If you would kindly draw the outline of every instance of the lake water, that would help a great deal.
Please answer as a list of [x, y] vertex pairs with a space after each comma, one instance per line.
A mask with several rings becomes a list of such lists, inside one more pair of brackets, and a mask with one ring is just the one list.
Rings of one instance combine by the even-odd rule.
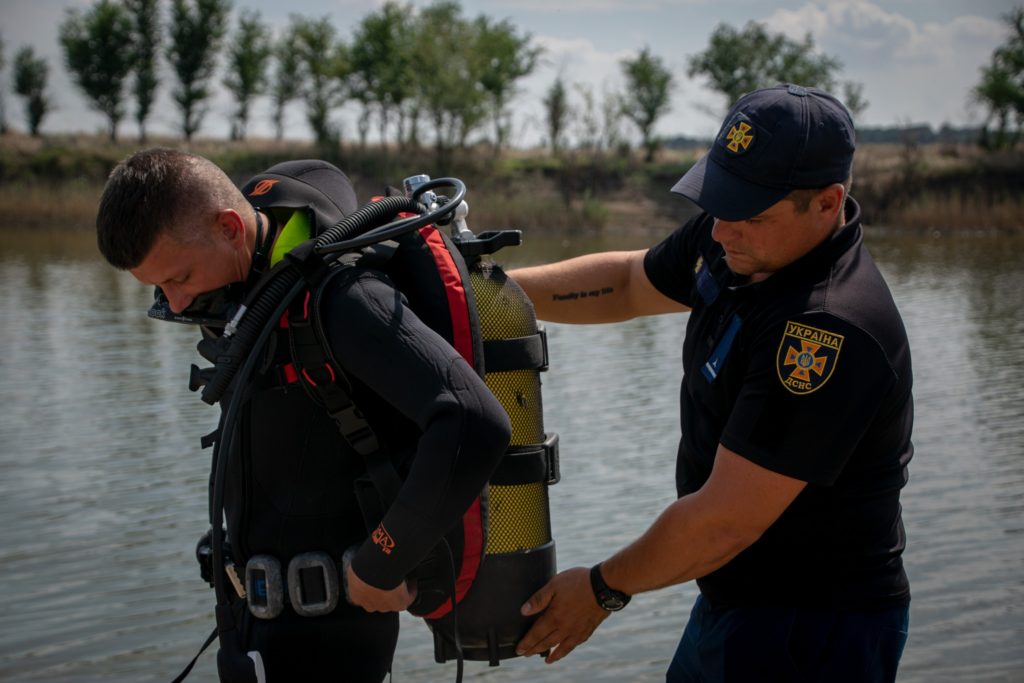
[[[182, 669], [212, 627], [212, 592], [200, 581], [193, 557], [194, 542], [205, 527], [209, 452], [198, 449], [198, 439], [216, 424], [216, 412], [187, 390], [188, 365], [196, 360], [194, 330], [145, 318], [151, 291], [101, 263], [87, 235], [5, 233], [0, 253], [0, 588], [6, 618], [0, 632], [0, 679], [7, 681], [169, 681]], [[989, 235], [902, 236], [873, 232], [867, 237], [906, 321], [914, 354], [917, 416], [911, 477], [903, 498], [909, 546], [905, 558], [912, 585], [911, 634], [899, 676], [903, 682], [1024, 680], [1024, 239]], [[544, 376], [545, 425], [561, 434], [562, 482], [550, 490], [560, 568], [593, 564], [636, 536], [673, 497], [673, 461], [678, 432], [679, 348], [686, 317], [675, 315], [606, 326], [548, 326], [552, 369]], [[567, 659], [550, 667], [537, 659], [509, 661], [496, 668], [467, 662], [467, 681], [660, 681], [697, 591], [689, 584], [639, 596]], [[454, 665], [436, 665], [425, 625], [405, 616], [392, 678], [396, 683], [454, 680]], [[585, 241], [529, 234], [519, 253], [509, 252], [505, 262], [540, 262], [594, 249], [644, 245], [644, 238]], [[189, 680], [216, 680], [213, 655], [205, 654]]]

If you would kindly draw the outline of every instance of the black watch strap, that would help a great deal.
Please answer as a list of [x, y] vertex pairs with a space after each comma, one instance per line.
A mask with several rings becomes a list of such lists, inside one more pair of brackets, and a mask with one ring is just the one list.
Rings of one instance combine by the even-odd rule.
[[618, 611], [624, 608], [631, 601], [631, 596], [623, 592], [611, 588], [606, 584], [600, 571], [600, 563], [591, 567], [590, 574], [590, 579], [592, 588], [597, 602], [600, 607], [608, 611]]

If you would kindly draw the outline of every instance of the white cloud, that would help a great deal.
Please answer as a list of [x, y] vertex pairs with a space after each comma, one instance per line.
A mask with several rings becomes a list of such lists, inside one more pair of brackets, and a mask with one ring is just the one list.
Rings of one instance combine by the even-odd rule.
[[902, 51], [909, 57], [942, 62], [952, 62], [965, 56], [964, 51], [974, 54], [982, 54], [987, 57], [998, 44], [1004, 41], [1007, 33], [1005, 25], [987, 18], [972, 16], [956, 17], [946, 24], [929, 23], [922, 26]]
[[977, 80], [979, 67], [987, 61], [994, 47], [1004, 40], [1007, 28], [995, 19], [964, 14], [945, 21], [917, 21], [870, 0], [813, 0], [794, 10], [779, 9], [763, 21], [770, 29], [799, 40], [809, 32], [820, 51], [838, 57], [843, 65], [842, 78], [862, 82], [870, 104], [864, 120], [873, 125], [891, 125], [908, 121], [955, 121], [960, 123], [971, 119], [966, 95]]
[[809, 32], [819, 47], [830, 53], [843, 49], [855, 49], [867, 52], [890, 52], [913, 41], [917, 28], [910, 19], [887, 11], [867, 0], [818, 0], [795, 10], [778, 10], [763, 22], [771, 30], [799, 40]]
[[557, 68], [565, 68], [572, 80], [600, 81], [613, 73], [618, 73], [621, 60], [634, 56], [634, 50], [610, 51], [598, 47], [592, 41], [585, 39], [569, 39], [547, 36], [536, 36], [534, 42], [544, 50], [543, 57], [545, 63], [552, 64]]

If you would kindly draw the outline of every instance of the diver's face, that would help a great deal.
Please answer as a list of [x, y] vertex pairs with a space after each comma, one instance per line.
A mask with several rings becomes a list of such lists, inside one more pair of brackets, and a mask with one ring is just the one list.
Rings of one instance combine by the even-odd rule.
[[139, 282], [160, 287], [166, 296], [172, 310], [176, 313], [181, 313], [200, 295], [245, 279], [251, 261], [245, 248], [244, 230], [225, 229], [219, 224], [212, 227], [208, 237], [194, 243], [185, 243], [172, 236], [166, 231], [159, 234], [151, 250], [139, 265], [129, 271]]

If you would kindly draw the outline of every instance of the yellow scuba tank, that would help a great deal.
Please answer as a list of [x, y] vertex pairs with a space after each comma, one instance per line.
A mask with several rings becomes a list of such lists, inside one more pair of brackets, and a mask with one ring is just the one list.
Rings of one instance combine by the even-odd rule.
[[[522, 289], [488, 256], [501, 248], [520, 244], [521, 233], [515, 230], [488, 232], [475, 236], [465, 227], [465, 210], [458, 212], [451, 231], [453, 242], [466, 261], [484, 349], [484, 381], [508, 413], [513, 429], [509, 448], [489, 482], [486, 509], [486, 544], [477, 576], [454, 612], [437, 619], [426, 618], [434, 634], [435, 660], [441, 663], [460, 657], [497, 664], [500, 660], [515, 657], [515, 646], [535, 619], [520, 615], [521, 605], [556, 573], [555, 543], [552, 539], [548, 487], [559, 480], [557, 434], [547, 434], [544, 430], [540, 372], [547, 369], [546, 335], [538, 326], [533, 305]], [[458, 629], [458, 645], [453, 635], [456, 621]]]

